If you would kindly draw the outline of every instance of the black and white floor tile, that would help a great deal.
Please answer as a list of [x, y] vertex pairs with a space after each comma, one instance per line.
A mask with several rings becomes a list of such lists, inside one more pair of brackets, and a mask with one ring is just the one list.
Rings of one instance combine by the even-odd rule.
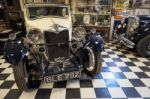
[[112, 43], [107, 43], [105, 46], [105, 50], [102, 54], [103, 58], [103, 66], [101, 71], [98, 75], [93, 78], [88, 77], [84, 77], [80, 79], [75, 79], [61, 82], [53, 83], [47, 83], [41, 82], [40, 87], [29, 92], [23, 92], [19, 90], [18, 89], [15, 83], [12, 68], [8, 63], [5, 63], [5, 61], [1, 55], [0, 58], [0, 99], [35, 99], [87, 99], [138, 99], [150, 99], [150, 59], [141, 57], [131, 51], [127, 50], [118, 44], [111, 42]]

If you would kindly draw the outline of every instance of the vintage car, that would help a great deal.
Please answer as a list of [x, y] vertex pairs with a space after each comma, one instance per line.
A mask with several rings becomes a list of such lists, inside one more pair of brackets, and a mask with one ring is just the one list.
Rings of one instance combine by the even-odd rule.
[[12, 65], [14, 73], [14, 77], [17, 85], [19, 89], [27, 91], [35, 85], [36, 85], [37, 81], [41, 80], [47, 82], [54, 82], [66, 80], [68, 79], [79, 78], [81, 77], [81, 72], [84, 71], [89, 75], [93, 76], [98, 73], [99, 73], [102, 65], [101, 53], [104, 48], [104, 42], [100, 35], [93, 28], [90, 32], [86, 33], [85, 29], [81, 27], [77, 27], [72, 30], [72, 21], [71, 16], [70, 9], [69, 5], [65, 4], [24, 4], [22, 8], [24, 23], [20, 23], [19, 26], [24, 25], [26, 30], [26, 35], [19, 35], [23, 32], [18, 33], [10, 34], [9, 39], [6, 43], [4, 49], [4, 55], [6, 60]]
[[118, 40], [124, 45], [127, 47], [132, 49], [135, 48], [140, 55], [144, 57], [150, 57], [150, 16], [138, 16], [134, 17], [130, 17], [123, 20], [120, 25], [119, 24], [115, 30], [114, 35], [114, 37]]

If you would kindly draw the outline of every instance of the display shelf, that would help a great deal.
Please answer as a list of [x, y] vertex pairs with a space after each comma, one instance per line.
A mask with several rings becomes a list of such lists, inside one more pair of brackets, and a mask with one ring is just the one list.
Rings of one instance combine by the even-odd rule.
[[75, 7], [86, 7], [84, 6], [89, 7], [94, 7], [96, 5], [103, 7], [111, 7], [113, 5], [101, 5], [96, 4], [92, 5], [79, 5]]
[[36, 3], [67, 3], [69, 1], [67, 0], [25, 0], [25, 3], [29, 4]]
[[79, 12], [75, 12], [77, 13], [71, 13], [74, 14], [82, 15], [80, 14], [85, 15], [95, 15], [108, 16], [109, 15], [110, 17], [111, 13], [109, 12], [103, 12], [99, 13], [101, 12], [97, 13], [87, 13]]
[[96, 28], [97, 31], [103, 31], [103, 33], [107, 34], [108, 37], [106, 37], [108, 41], [109, 39], [111, 24], [111, 14], [112, 4], [112, 0], [72, 0], [72, 12], [74, 27], [78, 26], [82, 26], [83, 27], [88, 31], [93, 28]]
[[[82, 26], [80, 27], [84, 26], [87, 27], [92, 27], [99, 28], [100, 27], [105, 28], [109, 28], [111, 26], [102, 26], [90, 25], [74, 25], [77, 26]], [[100, 30], [101, 30], [101, 29], [100, 28]]]

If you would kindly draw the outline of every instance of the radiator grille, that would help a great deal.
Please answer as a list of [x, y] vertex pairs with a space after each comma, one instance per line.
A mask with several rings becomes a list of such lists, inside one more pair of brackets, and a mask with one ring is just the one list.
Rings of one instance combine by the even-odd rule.
[[69, 31], [68, 30], [64, 30], [60, 32], [56, 34], [56, 33], [48, 31], [45, 31], [45, 42], [49, 44], [53, 44], [64, 43], [68, 43], [64, 46], [47, 46], [46, 44], [47, 51], [47, 55], [48, 53], [49, 59], [50, 61], [54, 61], [55, 58], [64, 57], [66, 59], [70, 58], [69, 57], [69, 42], [68, 44], [69, 38]]

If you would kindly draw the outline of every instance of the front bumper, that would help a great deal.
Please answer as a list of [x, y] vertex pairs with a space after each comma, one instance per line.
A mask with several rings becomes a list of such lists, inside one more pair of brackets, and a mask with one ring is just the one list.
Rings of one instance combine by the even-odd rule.
[[114, 31], [114, 38], [120, 42], [122, 44], [129, 48], [134, 48], [135, 47], [135, 43], [130, 40], [124, 36], [126, 35], [124, 34], [120, 34], [120, 35], [115, 32], [117, 31]]
[[56, 63], [55, 65], [49, 64], [49, 66], [47, 66], [44, 70], [43, 78], [45, 82], [52, 82], [63, 81], [68, 79], [79, 78], [81, 77], [81, 71], [83, 70], [83, 66], [78, 64], [74, 64], [71, 62], [66, 63], [68, 64], [60, 63]]

